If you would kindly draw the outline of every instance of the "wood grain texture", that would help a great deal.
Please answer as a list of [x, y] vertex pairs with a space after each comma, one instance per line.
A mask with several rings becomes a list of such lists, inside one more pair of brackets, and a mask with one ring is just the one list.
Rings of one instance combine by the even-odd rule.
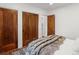
[[29, 40], [33, 40], [37, 38], [38, 38], [38, 16], [39, 15], [35, 14], [30, 13], [29, 20]]
[[22, 24], [23, 24], [22, 28], [23, 26], [23, 36], [22, 34], [23, 38], [23, 46], [26, 46], [28, 44], [29, 36], [29, 14], [25, 12], [22, 13], [23, 19]]
[[[17, 33], [18, 31], [17, 31], [18, 30], [18, 25], [17, 22], [18, 20], [17, 20], [17, 11], [14, 10], [11, 10], [11, 9], [0, 8], [0, 10], [1, 12], [0, 12], [0, 21], [1, 21], [1, 24], [0, 24], [0, 29], [2, 29], [2, 30], [0, 30], [1, 33], [0, 33], [0, 41], [1, 43], [0, 43], [0, 53], [2, 49], [3, 52], [8, 51], [17, 48], [17, 39], [18, 39], [18, 33]], [[1, 14], [2, 14], [2, 15]], [[1, 17], [2, 16], [2, 17]]]
[[55, 15], [49, 15], [48, 18], [48, 35], [56, 34], [55, 33]]
[[0, 48], [2, 44], [2, 40], [3, 32], [3, 13], [1, 8], [0, 11]]
[[23, 12], [23, 46], [27, 46], [28, 44], [29, 43], [34, 40], [38, 38], [38, 15], [36, 14], [25, 12]]

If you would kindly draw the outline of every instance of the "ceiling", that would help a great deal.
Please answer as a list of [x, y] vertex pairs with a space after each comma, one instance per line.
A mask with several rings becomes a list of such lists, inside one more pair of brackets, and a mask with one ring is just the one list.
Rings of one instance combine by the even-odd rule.
[[54, 3], [51, 5], [48, 3], [27, 3], [27, 4], [32, 6], [41, 8], [46, 10], [50, 10], [57, 9], [58, 8], [67, 6], [73, 4], [71, 3]]

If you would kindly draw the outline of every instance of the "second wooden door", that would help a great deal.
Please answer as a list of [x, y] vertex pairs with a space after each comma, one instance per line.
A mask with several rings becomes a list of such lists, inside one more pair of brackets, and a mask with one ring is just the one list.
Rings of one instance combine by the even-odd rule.
[[28, 44], [29, 43], [34, 40], [38, 38], [38, 15], [36, 14], [31, 13], [23, 12], [23, 46], [25, 46], [25, 48]]

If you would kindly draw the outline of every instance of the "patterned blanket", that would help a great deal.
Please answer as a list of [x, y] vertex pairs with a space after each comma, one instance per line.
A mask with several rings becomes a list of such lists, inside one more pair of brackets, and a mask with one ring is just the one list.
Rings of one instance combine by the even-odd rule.
[[[54, 35], [47, 38], [44, 38], [44, 39], [36, 43], [35, 41], [35, 44], [30, 44], [30, 47], [27, 47], [27, 50], [25, 51], [27, 51], [29, 55], [38, 55], [41, 49], [46, 46], [52, 43], [56, 40], [62, 36]], [[36, 41], [38, 41], [37, 39]]]

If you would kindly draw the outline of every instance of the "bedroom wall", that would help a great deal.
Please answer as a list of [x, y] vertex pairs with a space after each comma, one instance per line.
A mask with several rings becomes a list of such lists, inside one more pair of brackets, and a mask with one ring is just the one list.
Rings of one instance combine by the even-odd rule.
[[74, 4], [64, 7], [53, 10], [52, 9], [49, 13], [51, 16], [51, 14], [55, 14], [55, 20], [56, 24], [55, 22], [55, 28], [56, 34], [64, 36], [68, 38], [72, 38], [73, 39], [79, 37], [79, 4]]
[[[9, 3], [0, 3], [0, 7], [12, 9], [18, 10], [18, 48], [21, 48], [22, 46], [22, 11], [24, 11], [34, 13], [39, 14], [39, 24], [38, 29], [39, 27], [38, 31], [38, 35], [40, 35], [37, 37], [41, 37], [42, 36], [42, 32], [41, 27], [42, 29], [41, 24], [43, 21], [42, 19], [43, 17], [45, 21], [44, 24], [45, 26], [47, 24], [46, 19], [46, 16], [48, 12], [42, 9], [38, 8], [25, 4], [22, 4], [18, 3], [20, 4], [13, 3], [15, 4], [11, 3], [7, 4]], [[44, 35], [47, 35], [47, 32], [44, 32]], [[43, 32], [45, 30], [46, 31], [48, 30], [44, 29], [43, 28]], [[45, 27], [46, 29], [46, 26]], [[45, 18], [44, 18], [44, 17], [45, 17]]]

